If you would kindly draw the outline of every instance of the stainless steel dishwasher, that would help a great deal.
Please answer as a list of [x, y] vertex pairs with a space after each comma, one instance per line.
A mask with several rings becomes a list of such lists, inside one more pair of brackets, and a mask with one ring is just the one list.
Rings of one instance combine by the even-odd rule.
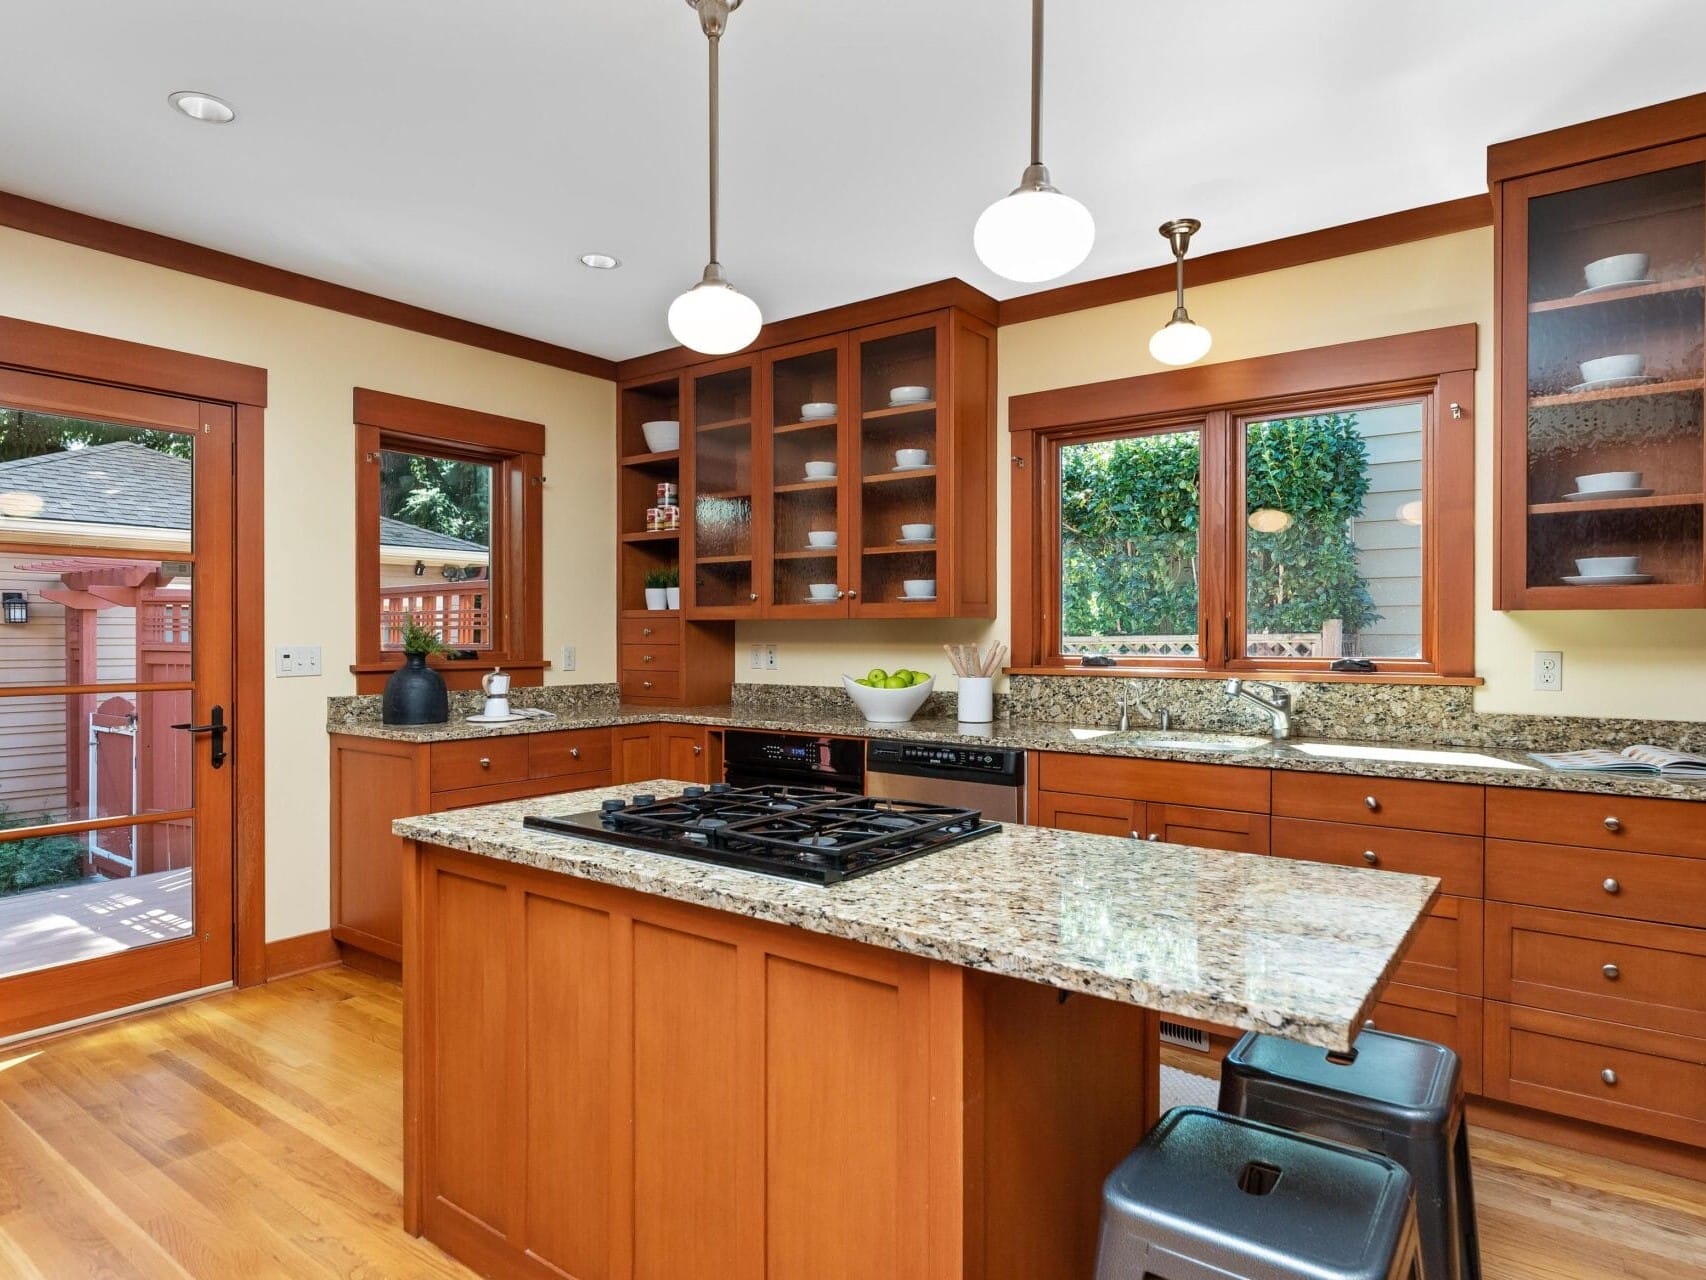
[[894, 740], [873, 739], [867, 743], [865, 788], [870, 796], [904, 799], [978, 809], [985, 819], [1001, 822], [1023, 822], [1024, 816], [1025, 753], [996, 747]]

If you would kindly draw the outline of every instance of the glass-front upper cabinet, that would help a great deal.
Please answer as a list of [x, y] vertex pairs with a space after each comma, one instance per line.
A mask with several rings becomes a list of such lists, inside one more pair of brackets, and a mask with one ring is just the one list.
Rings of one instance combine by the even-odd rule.
[[773, 350], [764, 356], [764, 383], [768, 390], [769, 479], [769, 530], [766, 615], [771, 616], [846, 617], [849, 599], [848, 542], [844, 490], [849, 472], [847, 443], [852, 437], [846, 383], [846, 341], [838, 337]]
[[765, 433], [754, 429], [761, 408], [752, 356], [702, 367], [690, 375], [689, 414], [682, 431], [691, 436], [691, 464], [687, 469], [691, 510], [691, 553], [683, 567], [683, 607], [698, 618], [756, 616], [761, 608], [762, 548], [756, 532], [762, 525], [763, 486], [758, 483], [768, 459]]
[[1706, 475], [1702, 405], [1706, 327], [1706, 144], [1696, 141], [1549, 171], [1500, 183], [1500, 531], [1498, 603], [1504, 610], [1706, 607], [1702, 514]]

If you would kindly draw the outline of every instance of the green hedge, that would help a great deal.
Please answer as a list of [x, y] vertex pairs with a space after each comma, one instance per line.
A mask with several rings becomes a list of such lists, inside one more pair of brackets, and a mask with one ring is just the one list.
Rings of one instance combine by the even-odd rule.
[[[10, 894], [82, 879], [81, 867], [82, 843], [76, 836], [46, 836], [0, 843], [0, 894]], [[27, 820], [15, 816], [4, 806], [0, 804], [0, 831], [28, 825]]]
[[[1064, 448], [1061, 455], [1064, 633], [1071, 635], [1138, 635], [1196, 633], [1200, 442], [1196, 433], [1169, 433]], [[1271, 534], [1246, 529], [1249, 549], [1247, 608], [1251, 631], [1313, 632], [1329, 619], [1341, 619], [1348, 635], [1379, 619], [1357, 565], [1348, 522], [1359, 514], [1368, 490], [1367, 452], [1353, 414], [1326, 414], [1253, 424], [1248, 428], [1246, 512], [1274, 508], [1292, 517], [1288, 528]]]

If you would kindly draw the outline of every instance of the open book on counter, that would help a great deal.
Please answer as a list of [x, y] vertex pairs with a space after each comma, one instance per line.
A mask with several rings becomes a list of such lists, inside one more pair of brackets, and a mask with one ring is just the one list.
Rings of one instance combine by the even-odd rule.
[[1706, 779], [1706, 756], [1672, 750], [1649, 744], [1634, 744], [1617, 751], [1594, 749], [1555, 753], [1529, 753], [1532, 759], [1554, 770], [1576, 772], [1607, 772], [1663, 775], [1673, 777]]

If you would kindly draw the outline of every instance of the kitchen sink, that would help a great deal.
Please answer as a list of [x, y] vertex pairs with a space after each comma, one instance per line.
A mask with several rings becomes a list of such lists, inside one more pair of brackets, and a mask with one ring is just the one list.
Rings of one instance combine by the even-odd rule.
[[1132, 736], [1131, 745], [1159, 749], [1224, 753], [1243, 752], [1270, 745], [1271, 738], [1244, 735], [1213, 733], [1136, 731]]
[[1114, 728], [1085, 728], [1073, 727], [1070, 731], [1074, 739], [1078, 741], [1090, 741], [1123, 732]]
[[1326, 743], [1297, 742], [1289, 745], [1301, 753], [1321, 758], [1464, 766], [1515, 771], [1537, 771], [1534, 766], [1469, 750]]

